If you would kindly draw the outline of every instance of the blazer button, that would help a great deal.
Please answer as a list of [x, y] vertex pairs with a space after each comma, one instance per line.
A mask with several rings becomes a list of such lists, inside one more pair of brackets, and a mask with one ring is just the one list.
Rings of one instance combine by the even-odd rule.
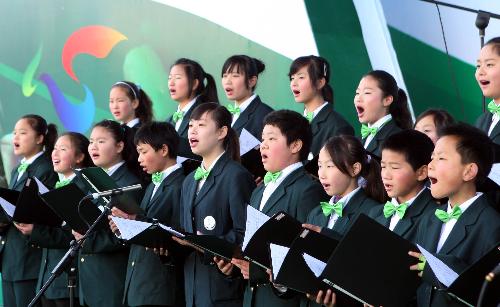
[[135, 263], [134, 260], [131, 264], [132, 268], [135, 264]]
[[82, 256], [81, 261], [82, 262], [84, 262], [84, 258]]
[[254, 287], [252, 287], [254, 286], [250, 287], [251, 292], [255, 291], [254, 290]]
[[2, 239], [1, 244], [4, 245], [5, 243], [4, 239], [3, 241]]

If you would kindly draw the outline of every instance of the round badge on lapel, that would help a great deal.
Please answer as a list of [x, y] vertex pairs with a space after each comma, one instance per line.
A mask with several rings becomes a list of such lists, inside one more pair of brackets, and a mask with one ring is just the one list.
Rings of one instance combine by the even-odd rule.
[[210, 216], [206, 216], [204, 219], [204, 226], [206, 230], [211, 230], [215, 229], [216, 223], [214, 217]]

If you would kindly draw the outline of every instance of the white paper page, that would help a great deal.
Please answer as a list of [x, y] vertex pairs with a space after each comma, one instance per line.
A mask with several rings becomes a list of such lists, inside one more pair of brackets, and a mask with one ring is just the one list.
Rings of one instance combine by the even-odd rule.
[[3, 198], [0, 197], [0, 204], [4, 211], [12, 218], [15, 210], [15, 206]]
[[189, 159], [186, 157], [181, 156], [177, 156], [176, 161], [177, 164], [181, 164], [185, 161]]
[[455, 272], [439, 259], [426, 250], [421, 246], [417, 244], [417, 246], [422, 253], [426, 259], [427, 263], [431, 268], [435, 275], [441, 283], [448, 287], [457, 279], [459, 275]]
[[326, 266], [326, 263], [315, 258], [311, 256], [304, 252], [303, 257], [310, 270], [313, 272], [316, 277], [320, 276], [324, 270]]
[[245, 154], [257, 146], [258, 146], [262, 143], [261, 142], [245, 129], [243, 128], [239, 138], [240, 148], [240, 156], [244, 155]]
[[275, 279], [279, 272], [284, 261], [289, 250], [289, 248], [282, 246], [274, 244], [270, 244], [271, 257], [272, 263], [273, 278]]
[[176, 237], [180, 237], [181, 238], [186, 237], [181, 233], [168, 226], [164, 225], [160, 223], [159, 226], [163, 229], [176, 236]]
[[493, 180], [496, 184], [500, 185], [500, 163], [496, 163], [494, 164], [493, 164], [492, 168], [488, 176], [491, 180]]
[[267, 221], [271, 218], [253, 207], [247, 204], [247, 214], [246, 227], [244, 239], [242, 246], [242, 250], [244, 251], [246, 247], [250, 240], [258, 229]]
[[122, 239], [129, 240], [145, 230], [151, 226], [153, 224], [145, 222], [126, 219], [118, 217], [112, 216], [112, 219], [116, 226], [117, 226], [120, 233]]
[[37, 179], [39, 178], [33, 177], [34, 178], [36, 183], [37, 183], [39, 192], [40, 194], [44, 194], [48, 192], [49, 192], [49, 190], [42, 182]]

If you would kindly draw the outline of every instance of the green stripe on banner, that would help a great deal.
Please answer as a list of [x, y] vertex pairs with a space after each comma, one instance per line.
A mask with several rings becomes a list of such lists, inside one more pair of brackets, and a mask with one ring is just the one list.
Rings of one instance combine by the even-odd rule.
[[416, 116], [429, 108], [442, 108], [448, 111], [458, 120], [473, 124], [482, 111], [481, 92], [474, 77], [475, 67], [454, 57], [450, 57], [450, 61], [445, 53], [418, 40], [392, 27], [389, 27], [392, 40], [407, 87], [411, 97]]
[[352, 1], [338, 0], [307, 0], [305, 2], [311, 24], [319, 53], [329, 61], [332, 71], [330, 83], [334, 89], [335, 101], [335, 109], [345, 117], [356, 129], [359, 125], [353, 102], [355, 91], [362, 76], [372, 69], [367, 51], [364, 43], [360, 25], [354, 5]]

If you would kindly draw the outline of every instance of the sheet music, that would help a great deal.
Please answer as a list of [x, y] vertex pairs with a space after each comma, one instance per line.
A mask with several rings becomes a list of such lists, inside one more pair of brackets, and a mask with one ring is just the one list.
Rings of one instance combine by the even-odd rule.
[[245, 154], [254, 148], [260, 145], [261, 143], [260, 141], [249, 132], [247, 130], [243, 128], [239, 138], [240, 148], [240, 156], [244, 155]]
[[496, 184], [500, 185], [500, 163], [494, 163], [490, 172], [488, 176], [491, 180], [493, 180]]
[[163, 229], [176, 236], [177, 237], [181, 238], [185, 237], [184, 234], [181, 233], [168, 226], [164, 225], [160, 223], [159, 222], [159, 226]]
[[289, 248], [271, 243], [270, 246], [272, 264], [272, 268], [273, 278], [275, 279], [279, 272], [289, 250]]
[[431, 268], [438, 280], [447, 287], [448, 287], [457, 279], [459, 275], [455, 272], [443, 262], [439, 259], [426, 250], [421, 246], [417, 244], [417, 246], [422, 253], [426, 259], [427, 263]]
[[242, 246], [242, 250], [244, 251], [246, 247], [250, 240], [258, 229], [267, 221], [271, 218], [260, 211], [249, 205], [247, 205], [247, 214], [246, 227], [244, 239]]
[[36, 183], [37, 183], [38, 189], [40, 194], [44, 194], [48, 192], [49, 192], [49, 190], [41, 181], [40, 182], [38, 178], [34, 177], [32, 178], [34, 178]]
[[150, 227], [153, 224], [145, 222], [126, 219], [118, 217], [112, 216], [113, 221], [118, 228], [122, 239], [129, 240]]
[[0, 197], [0, 204], [4, 211], [12, 218], [15, 210], [15, 206], [3, 198]]
[[314, 274], [317, 278], [321, 275], [324, 270], [326, 266], [326, 263], [315, 258], [311, 256], [304, 252], [303, 257], [306, 263], [309, 268]]

